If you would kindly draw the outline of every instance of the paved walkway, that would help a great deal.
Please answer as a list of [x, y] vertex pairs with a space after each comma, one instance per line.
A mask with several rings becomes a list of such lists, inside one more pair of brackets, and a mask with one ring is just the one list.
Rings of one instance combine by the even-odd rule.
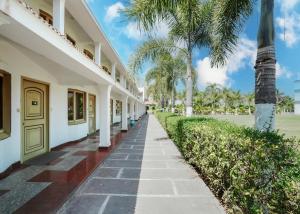
[[153, 115], [143, 119], [138, 129], [133, 129], [123, 140], [120, 145], [94, 172], [69, 199], [60, 210], [59, 213], [84, 213], [113, 214], [203, 214], [225, 213], [218, 201], [193, 169], [189, 165], [185, 163], [173, 142], [168, 138], [166, 133]]
[[103, 161], [117, 145], [120, 140], [125, 134], [120, 132], [120, 126], [113, 126], [111, 129], [112, 136], [111, 140], [112, 144], [111, 147], [104, 149], [99, 149], [99, 138], [98, 134], [91, 136], [87, 139], [79, 142], [75, 142], [60, 146], [50, 153], [40, 156], [29, 161], [22, 165], [20, 169], [9, 176], [0, 180], [0, 214], [20, 213], [23, 214], [55, 213], [62, 205], [72, 193]]

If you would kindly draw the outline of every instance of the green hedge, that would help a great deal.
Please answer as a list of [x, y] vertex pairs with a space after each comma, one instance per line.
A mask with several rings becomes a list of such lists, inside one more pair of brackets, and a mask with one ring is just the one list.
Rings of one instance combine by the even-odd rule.
[[285, 137], [276, 133], [261, 133], [251, 128], [241, 127], [228, 122], [205, 118], [187, 118], [168, 113], [161, 113], [157, 112], [157, 117], [181, 151], [187, 161], [196, 168], [208, 185], [214, 192], [226, 205], [229, 213], [300, 213], [300, 162], [299, 143], [294, 139]]

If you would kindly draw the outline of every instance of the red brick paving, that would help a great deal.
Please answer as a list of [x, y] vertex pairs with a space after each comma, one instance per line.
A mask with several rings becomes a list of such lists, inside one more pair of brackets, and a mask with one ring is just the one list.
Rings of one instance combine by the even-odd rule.
[[[74, 191], [95, 169], [112, 151], [126, 134], [121, 132], [111, 139], [111, 146], [107, 148], [101, 148], [96, 151], [78, 151], [72, 155], [86, 156], [86, 158], [80, 162], [74, 167], [68, 171], [62, 171], [46, 170], [29, 180], [29, 182], [51, 182], [51, 184], [21, 207], [15, 213], [32, 213], [30, 214], [39, 213], [53, 213], [58, 210], [68, 197], [72, 191]], [[51, 163], [51, 165], [58, 163], [62, 159], [58, 159]], [[73, 148], [75, 146], [80, 146], [77, 144], [72, 144]]]

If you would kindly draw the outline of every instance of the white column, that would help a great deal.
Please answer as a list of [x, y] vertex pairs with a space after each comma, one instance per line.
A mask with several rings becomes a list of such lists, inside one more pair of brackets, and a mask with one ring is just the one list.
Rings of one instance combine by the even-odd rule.
[[134, 116], [134, 101], [131, 101], [130, 104], [130, 120], [134, 120], [135, 119]]
[[101, 66], [101, 43], [99, 42], [95, 42], [95, 54], [94, 52], [95, 56], [95, 63], [100, 66]]
[[140, 104], [140, 118], [143, 114], [143, 106], [144, 105]]
[[138, 103], [138, 118], [142, 117], [141, 116], [141, 105], [142, 104]]
[[65, 18], [65, 0], [53, 0], [53, 26], [63, 35], [65, 34], [64, 30]]
[[112, 77], [115, 81], [116, 79], [116, 63], [112, 63]]
[[124, 96], [122, 100], [122, 129], [121, 127], [122, 131], [127, 131], [128, 129], [128, 125], [127, 112], [128, 96]]
[[139, 103], [135, 102], [135, 120], [138, 120], [139, 119], [138, 110], [139, 112], [138, 104]]
[[113, 100], [112, 105], [113, 103], [112, 109], [113, 115], [113, 119], [112, 123], [114, 124], [115, 123], [116, 113], [116, 99], [112, 98]]
[[121, 74], [120, 77], [121, 80], [120, 83], [124, 88], [126, 88], [125, 83], [125, 79], [123, 74]]
[[99, 98], [100, 104], [100, 142], [99, 147], [108, 147], [111, 145], [110, 138], [110, 99], [111, 89], [111, 85], [105, 85], [99, 87], [100, 93], [100, 100]]

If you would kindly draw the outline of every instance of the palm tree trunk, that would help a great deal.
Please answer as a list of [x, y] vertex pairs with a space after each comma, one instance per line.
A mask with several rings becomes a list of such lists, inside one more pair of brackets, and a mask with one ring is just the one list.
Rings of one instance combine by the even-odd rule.
[[192, 116], [193, 110], [192, 104], [193, 90], [192, 72], [192, 51], [190, 50], [188, 54], [187, 61], [187, 71], [186, 88], [186, 116], [188, 117]]
[[171, 92], [171, 112], [174, 113], [175, 111], [175, 90], [174, 86], [175, 87], [173, 83], [173, 87]]
[[274, 37], [274, 0], [261, 0], [261, 10], [260, 25], [258, 35], [258, 47], [257, 58], [255, 67], [256, 71], [255, 78], [255, 102], [256, 106], [255, 117], [255, 125], [258, 130], [263, 131], [271, 131], [274, 129], [276, 108], [276, 75], [275, 77], [276, 70], [275, 66], [276, 62], [275, 56]]
[[161, 105], [164, 112], [165, 103], [164, 96], [162, 96], [161, 101]]

